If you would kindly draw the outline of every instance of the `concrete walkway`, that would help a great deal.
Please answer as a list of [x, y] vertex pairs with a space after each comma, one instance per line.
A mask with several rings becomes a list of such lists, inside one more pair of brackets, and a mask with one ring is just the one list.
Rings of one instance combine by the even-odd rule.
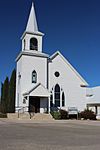
[[83, 125], [89, 125], [96, 126], [100, 126], [100, 121], [85, 120], [44, 120], [46, 121], [42, 120], [44, 121], [40, 120], [41, 121], [37, 120], [33, 120], [29, 119], [30, 120], [20, 119], [5, 119], [7, 118], [3, 119], [5, 118], [0, 118], [0, 124], [5, 122], [6, 123], [30, 123], [28, 124], [33, 123], [33, 124], [36, 123], [41, 123], [39, 124], [43, 123], [44, 125], [45, 123], [49, 124], [47, 123], [52, 124], [68, 124]]

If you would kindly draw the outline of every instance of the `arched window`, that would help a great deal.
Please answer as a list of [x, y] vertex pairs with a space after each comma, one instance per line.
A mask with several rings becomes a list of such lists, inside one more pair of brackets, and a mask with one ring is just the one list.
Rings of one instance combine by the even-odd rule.
[[38, 48], [38, 42], [36, 38], [31, 38], [30, 41], [30, 50], [36, 50], [37, 52]]
[[65, 105], [65, 95], [63, 91], [62, 96], [62, 107], [66, 106]]
[[53, 95], [51, 93], [50, 98], [50, 107], [53, 107]]
[[60, 86], [57, 84], [56, 84], [55, 89], [54, 93], [55, 91], [54, 97], [55, 95], [55, 105], [56, 107], [60, 107]]
[[24, 40], [24, 49], [25, 51], [26, 43], [25, 38]]
[[32, 83], [37, 83], [37, 74], [35, 70], [32, 72]]

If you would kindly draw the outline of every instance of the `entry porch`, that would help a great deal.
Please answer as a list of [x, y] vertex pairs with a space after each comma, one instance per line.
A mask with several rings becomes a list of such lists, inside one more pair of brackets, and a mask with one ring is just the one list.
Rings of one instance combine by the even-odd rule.
[[23, 96], [27, 106], [27, 110], [28, 112], [41, 113], [50, 113], [50, 94], [48, 90], [40, 83], [38, 84], [33, 88], [29, 91], [23, 94]]
[[33, 96], [29, 96], [29, 109], [28, 107], [29, 111], [28, 109], [29, 112], [40, 113], [49, 113], [49, 98], [47, 97], [39, 97]]
[[89, 103], [88, 105], [87, 103], [87, 108], [90, 109], [95, 112], [96, 115], [100, 114], [100, 103]]

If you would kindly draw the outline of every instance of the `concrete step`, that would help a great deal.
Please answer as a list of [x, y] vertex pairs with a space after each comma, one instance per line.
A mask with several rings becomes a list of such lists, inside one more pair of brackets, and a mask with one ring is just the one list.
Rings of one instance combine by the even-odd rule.
[[[41, 120], [39, 121], [44, 120], [49, 120], [47, 121], [52, 120], [54, 120], [51, 114], [43, 114], [39, 113], [35, 113], [31, 115], [31, 120], [37, 120], [37, 121]], [[26, 113], [21, 113], [19, 114], [19, 118], [18, 117], [18, 113], [8, 113], [7, 115], [8, 119], [19, 119], [25, 120], [23, 119], [28, 120], [30, 119], [30, 116], [28, 112], [24, 112]]]
[[18, 117], [18, 113], [7, 113], [7, 118], [10, 119], [17, 119]]
[[54, 120], [51, 114], [46, 114], [36, 113], [36, 115], [35, 113], [31, 119], [34, 120]]
[[17, 118], [24, 119], [30, 119], [30, 116], [28, 112], [24, 112], [26, 113], [19, 113], [19, 116], [18, 113], [8, 113], [7, 115], [8, 119], [19, 119]]
[[30, 119], [30, 116], [28, 112], [24, 112], [26, 113], [20, 113], [19, 116], [20, 119]]

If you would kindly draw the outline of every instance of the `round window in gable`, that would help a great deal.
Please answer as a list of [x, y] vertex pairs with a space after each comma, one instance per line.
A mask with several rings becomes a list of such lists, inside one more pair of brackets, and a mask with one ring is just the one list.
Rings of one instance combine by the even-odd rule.
[[61, 76], [60, 75], [60, 74], [57, 70], [55, 73], [56, 78], [57, 77]]

